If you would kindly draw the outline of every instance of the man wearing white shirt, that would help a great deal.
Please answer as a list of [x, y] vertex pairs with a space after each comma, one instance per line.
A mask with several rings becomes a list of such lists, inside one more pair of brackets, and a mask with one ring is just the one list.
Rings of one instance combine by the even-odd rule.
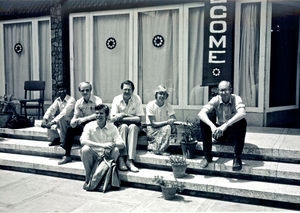
[[[136, 168], [133, 162], [135, 158], [137, 144], [138, 134], [140, 130], [140, 126], [141, 118], [144, 114], [141, 100], [138, 95], [133, 94], [134, 90], [134, 84], [130, 80], [126, 80], [121, 84], [121, 88], [123, 93], [117, 96], [113, 99], [111, 111], [111, 119], [115, 124], [118, 128], [121, 136], [125, 143], [125, 149], [120, 150], [119, 165], [119, 169], [125, 171], [128, 169], [134, 172], [138, 172], [138, 168]], [[126, 165], [125, 163], [125, 159], [126, 157]]]
[[51, 140], [51, 143], [49, 143], [49, 146], [59, 145], [60, 143], [64, 143], [67, 129], [70, 125], [70, 122], [72, 118], [74, 111], [75, 99], [67, 94], [67, 90], [66, 89], [63, 85], [59, 85], [58, 96], [53, 103], [47, 110], [43, 117], [42, 124], [40, 125], [44, 128], [47, 128], [48, 136], [49, 140]]
[[[70, 123], [70, 126], [67, 130], [65, 142], [62, 144], [62, 148], [64, 148], [66, 152], [61, 161], [58, 162], [59, 165], [67, 163], [72, 161], [72, 159], [70, 155], [72, 146], [73, 145], [75, 141], [74, 140], [76, 137], [81, 136], [84, 127], [87, 123], [96, 119], [96, 115], [95, 108], [96, 105], [102, 104], [102, 99], [92, 94], [91, 95], [92, 89], [92, 85], [88, 82], [81, 82], [78, 88], [82, 96], [81, 98], [77, 100], [75, 106], [74, 111], [74, 115]], [[78, 144], [81, 141], [77, 141]]]
[[84, 128], [80, 141], [83, 146], [81, 152], [81, 158], [85, 169], [86, 175], [84, 189], [88, 189], [91, 179], [92, 171], [95, 164], [99, 159], [103, 160], [104, 157], [107, 160], [113, 159], [116, 162], [119, 156], [119, 149], [124, 148], [124, 142], [121, 137], [116, 126], [112, 123], [107, 121], [109, 114], [109, 108], [105, 105], [101, 104], [96, 106], [96, 116], [97, 120], [88, 123]]

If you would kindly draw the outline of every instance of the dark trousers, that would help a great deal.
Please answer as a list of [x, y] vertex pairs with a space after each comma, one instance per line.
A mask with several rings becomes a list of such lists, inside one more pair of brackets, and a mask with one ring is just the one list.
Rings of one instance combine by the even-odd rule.
[[80, 137], [83, 131], [85, 124], [89, 122], [87, 122], [82, 124], [81, 124], [75, 127], [76, 128], [68, 127], [68, 128], [66, 132], [66, 135], [64, 143], [62, 144], [62, 148], [64, 148], [66, 152], [65, 154], [66, 156], [70, 156], [71, 151], [73, 144], [80, 144]]
[[[228, 127], [224, 133], [223, 132], [223, 136], [216, 140], [221, 142], [224, 141], [229, 142], [234, 145], [234, 153], [236, 157], [240, 157], [242, 153], [244, 145], [246, 132], [247, 123], [245, 119], [243, 119]], [[205, 158], [209, 161], [213, 160], [212, 159], [212, 135], [211, 128], [205, 123], [201, 121], [200, 122], [201, 129], [203, 140], [203, 149]], [[214, 124], [217, 126], [219, 125]]]

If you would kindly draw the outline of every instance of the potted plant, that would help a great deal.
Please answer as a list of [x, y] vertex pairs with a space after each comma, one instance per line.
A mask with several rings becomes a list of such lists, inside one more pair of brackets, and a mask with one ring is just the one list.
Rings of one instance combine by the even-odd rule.
[[180, 142], [183, 155], [187, 157], [186, 158], [190, 159], [194, 157], [195, 155], [197, 142], [201, 140], [202, 140], [202, 135], [201, 133], [200, 120], [198, 118], [191, 120], [187, 120], [185, 124], [183, 124], [183, 128], [184, 132], [182, 134], [182, 138], [181, 142]]
[[15, 103], [13, 103], [13, 95], [3, 95], [5, 96], [0, 96], [0, 128], [2, 128], [6, 127], [7, 123], [10, 119], [12, 116], [16, 114], [16, 110]]
[[180, 192], [183, 190], [184, 186], [184, 184], [183, 183], [179, 183], [175, 177], [175, 181], [170, 181], [164, 180], [163, 176], [157, 176], [159, 175], [155, 176], [153, 182], [159, 185], [160, 185], [164, 199], [169, 200], [170, 200], [174, 199], [177, 192], [177, 191]]
[[187, 174], [185, 173], [187, 166], [186, 157], [182, 155], [170, 155], [169, 158], [170, 159], [166, 161], [171, 164], [173, 173], [175, 178], [180, 178], [185, 176]]

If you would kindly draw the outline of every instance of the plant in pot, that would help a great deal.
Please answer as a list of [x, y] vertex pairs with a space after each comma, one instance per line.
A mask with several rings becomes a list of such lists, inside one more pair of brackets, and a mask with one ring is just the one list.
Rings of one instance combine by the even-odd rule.
[[174, 181], [164, 180], [163, 176], [157, 176], [159, 175], [155, 176], [153, 182], [159, 185], [160, 185], [164, 199], [169, 200], [170, 200], [174, 199], [177, 192], [179, 192], [183, 191], [184, 185], [183, 183], [178, 182], [176, 178], [175, 179]]
[[202, 138], [200, 123], [200, 119], [196, 118], [191, 120], [187, 119], [185, 124], [183, 124], [183, 128], [184, 132], [182, 134], [182, 138], [181, 142], [180, 142], [183, 155], [187, 157], [186, 158], [190, 159], [194, 157], [195, 155], [197, 142], [203, 139]]
[[16, 109], [15, 104], [13, 101], [13, 95], [3, 95], [5, 96], [0, 96], [0, 128], [2, 128], [6, 127], [7, 123], [11, 118], [14, 115], [16, 115]]
[[175, 178], [180, 178], [185, 176], [187, 174], [185, 173], [187, 166], [186, 157], [182, 155], [170, 155], [168, 161], [166, 162], [171, 164], [173, 173]]

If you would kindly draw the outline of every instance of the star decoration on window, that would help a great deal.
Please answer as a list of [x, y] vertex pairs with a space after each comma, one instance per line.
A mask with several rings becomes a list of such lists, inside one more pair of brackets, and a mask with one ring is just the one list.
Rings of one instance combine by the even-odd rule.
[[117, 43], [115, 38], [111, 37], [107, 39], [106, 44], [107, 48], [110, 49], [114, 49], [116, 47]]
[[215, 77], [220, 76], [221, 72], [222, 71], [218, 68], [214, 68], [212, 71], [212, 73]]
[[16, 43], [14, 47], [15, 52], [18, 54], [20, 54], [22, 52], [23, 48], [24, 47], [20, 44], [22, 43]]
[[164, 37], [160, 35], [155, 35], [153, 38], [152, 42], [154, 46], [158, 48], [163, 46], [164, 44]]

